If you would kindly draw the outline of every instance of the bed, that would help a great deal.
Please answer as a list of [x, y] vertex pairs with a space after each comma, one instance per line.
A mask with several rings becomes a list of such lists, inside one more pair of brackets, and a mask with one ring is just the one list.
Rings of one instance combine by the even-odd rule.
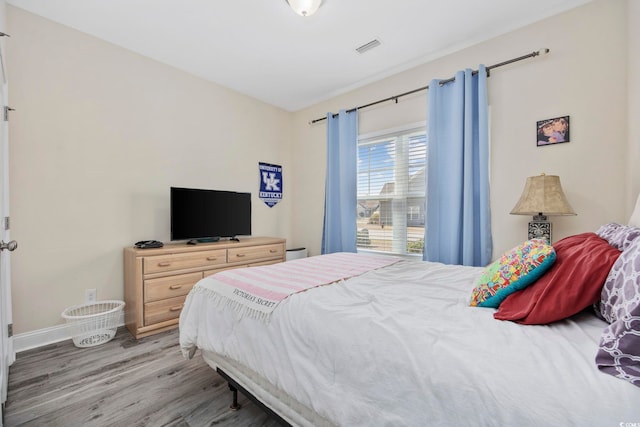
[[[498, 308], [470, 306], [470, 299], [488, 268], [455, 266], [383, 256], [358, 254], [333, 254], [295, 260], [273, 266], [255, 267], [213, 275], [198, 282], [187, 298], [180, 320], [180, 344], [185, 357], [193, 357], [198, 348], [206, 362], [230, 381], [231, 390], [239, 387], [253, 396], [284, 422], [296, 426], [418, 426], [430, 425], [533, 426], [604, 426], [639, 425], [640, 415], [640, 381], [640, 354], [623, 354], [625, 367], [619, 370], [620, 350], [637, 349], [640, 331], [637, 323], [627, 323], [625, 347], [607, 347], [606, 331], [620, 333], [618, 304], [628, 311], [640, 295], [620, 297], [620, 287], [640, 278], [623, 274], [630, 258], [640, 268], [640, 228], [608, 223], [595, 232], [573, 236], [563, 245], [554, 245], [554, 263], [531, 284], [506, 296]], [[368, 262], [374, 257], [377, 261], [365, 271], [349, 271], [340, 279], [289, 294], [263, 311], [264, 299], [252, 309], [217, 292], [244, 274], [263, 279], [288, 274], [297, 281], [307, 277], [306, 271], [314, 270], [326, 275], [326, 265], [341, 261], [353, 267], [361, 258]], [[541, 315], [563, 318], [544, 324], [534, 324], [536, 319], [499, 320], [503, 304], [523, 295], [532, 313], [544, 306], [542, 297], [555, 293], [563, 297]], [[556, 268], [564, 265], [562, 273], [574, 291], [535, 288], [545, 280], [553, 285], [559, 281]], [[505, 309], [504, 317], [523, 314]], [[567, 293], [578, 302], [564, 304]], [[247, 299], [247, 293], [235, 291], [236, 295]], [[581, 288], [577, 280], [590, 282]], [[625, 264], [618, 262], [626, 252]]]

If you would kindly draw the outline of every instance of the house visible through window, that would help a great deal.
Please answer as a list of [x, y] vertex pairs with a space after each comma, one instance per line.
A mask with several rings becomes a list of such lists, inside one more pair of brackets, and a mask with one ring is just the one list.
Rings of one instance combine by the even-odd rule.
[[402, 254], [422, 254], [424, 245], [425, 207], [426, 133], [424, 124], [372, 135], [360, 136], [358, 144], [357, 195], [357, 245], [359, 250], [368, 250]]

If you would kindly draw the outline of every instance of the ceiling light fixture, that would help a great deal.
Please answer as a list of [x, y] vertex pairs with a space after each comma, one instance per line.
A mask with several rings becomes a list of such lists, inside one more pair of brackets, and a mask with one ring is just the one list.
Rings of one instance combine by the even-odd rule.
[[292, 9], [298, 14], [305, 17], [313, 15], [317, 11], [321, 4], [323, 0], [286, 0]]

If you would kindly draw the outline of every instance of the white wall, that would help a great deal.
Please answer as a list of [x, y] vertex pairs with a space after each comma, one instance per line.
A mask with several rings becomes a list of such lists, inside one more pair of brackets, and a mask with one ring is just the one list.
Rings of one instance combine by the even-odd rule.
[[627, 0], [628, 8], [628, 23], [627, 27], [628, 31], [628, 74], [627, 78], [628, 84], [628, 139], [629, 143], [628, 170], [629, 189], [628, 194], [628, 210], [630, 214], [636, 199], [640, 193], [640, 87], [640, 1], [634, 0]]
[[[61, 312], [68, 306], [84, 302], [84, 289], [96, 288], [99, 299], [123, 299], [122, 249], [141, 239], [169, 240], [169, 189], [171, 185], [253, 192], [253, 235], [289, 237], [291, 196], [290, 119], [289, 113], [13, 7], [8, 7], [11, 105], [15, 110], [10, 121], [10, 162], [12, 235], [21, 245], [12, 255], [14, 331], [19, 334], [62, 323]], [[258, 200], [258, 161], [283, 164], [285, 189], [284, 200], [271, 209]]]
[[[559, 175], [568, 199], [579, 215], [575, 217], [553, 217], [554, 240], [585, 231], [594, 231], [599, 225], [611, 221], [624, 221], [628, 218], [626, 169], [628, 152], [627, 135], [627, 3], [600, 0], [431, 62], [314, 106], [294, 114], [294, 173], [299, 184], [294, 194], [294, 244], [308, 247], [311, 254], [319, 254], [321, 245], [325, 165], [319, 159], [325, 159], [325, 122], [309, 126], [308, 121], [343, 108], [351, 108], [424, 86], [433, 78], [449, 78], [459, 69], [476, 68], [479, 63], [491, 65], [546, 47], [552, 51], [549, 55], [520, 62], [493, 70], [488, 84], [492, 115], [491, 178], [492, 220], [495, 256], [526, 238], [526, 227], [530, 217], [508, 215], [523, 190], [526, 177], [543, 173]], [[366, 133], [426, 119], [426, 91], [400, 100], [397, 105], [391, 102], [360, 111], [360, 133]], [[571, 116], [571, 142], [536, 148], [535, 121], [564, 115]]]

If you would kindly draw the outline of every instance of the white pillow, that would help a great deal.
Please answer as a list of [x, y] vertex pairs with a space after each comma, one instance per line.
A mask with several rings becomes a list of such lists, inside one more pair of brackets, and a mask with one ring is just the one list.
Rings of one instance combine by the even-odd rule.
[[639, 195], [633, 212], [629, 220], [628, 225], [636, 227], [640, 227], [640, 195]]

